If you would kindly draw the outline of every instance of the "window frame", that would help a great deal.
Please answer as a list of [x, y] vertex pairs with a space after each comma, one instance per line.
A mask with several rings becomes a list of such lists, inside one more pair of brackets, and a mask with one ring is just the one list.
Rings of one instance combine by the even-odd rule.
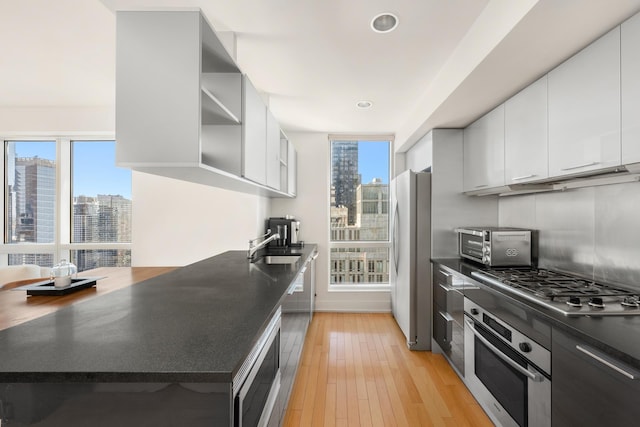
[[[62, 259], [71, 259], [71, 250], [132, 250], [132, 243], [72, 243], [71, 239], [73, 208], [72, 143], [90, 141], [116, 141], [114, 134], [78, 134], [59, 136], [42, 134], [34, 136], [18, 135], [4, 135], [0, 137], [2, 144], [2, 161], [0, 161], [0, 172], [4, 182], [0, 191], [3, 202], [3, 210], [0, 220], [3, 238], [0, 244], [0, 266], [8, 266], [8, 254], [24, 254], [53, 253], [54, 265]], [[54, 205], [55, 218], [54, 243], [5, 243], [6, 237], [7, 200], [6, 187], [6, 142], [22, 142], [56, 142], [56, 195]]]
[[[356, 141], [389, 142], [389, 186], [394, 176], [394, 144], [395, 140], [393, 135], [351, 135], [329, 134], [327, 147], [328, 149], [328, 177], [327, 181], [328, 193], [326, 202], [327, 210], [327, 226], [328, 224], [327, 237], [328, 243], [327, 254], [329, 262], [327, 264], [328, 292], [389, 292], [391, 288], [391, 283], [374, 283], [360, 282], [356, 281], [350, 284], [338, 283], [331, 283], [331, 278], [332, 266], [335, 261], [331, 258], [331, 250], [338, 249], [359, 248], [363, 249], [372, 248], [370, 249], [384, 248], [389, 251], [389, 262], [391, 262], [391, 238], [392, 228], [390, 212], [387, 225], [388, 227], [387, 240], [374, 241], [354, 240], [336, 241], [332, 240], [331, 229], [331, 208], [332, 162], [332, 141]], [[391, 192], [389, 188], [389, 204], [390, 202]], [[391, 281], [390, 271], [388, 276]], [[374, 270], [372, 274], [378, 274]]]

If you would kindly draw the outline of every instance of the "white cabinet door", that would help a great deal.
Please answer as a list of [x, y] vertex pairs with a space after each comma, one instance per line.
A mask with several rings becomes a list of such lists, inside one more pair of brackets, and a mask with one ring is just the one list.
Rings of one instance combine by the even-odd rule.
[[463, 157], [464, 169], [463, 187], [465, 192], [476, 191], [504, 185], [505, 181], [504, 174], [504, 103], [464, 129]]
[[266, 136], [266, 185], [279, 191], [281, 182], [280, 175], [280, 129], [279, 124], [271, 112], [267, 109]]
[[193, 47], [198, 47], [200, 13], [137, 13], [124, 11], [117, 14], [116, 69], [116, 157], [118, 165], [127, 167], [169, 165], [198, 165], [200, 161], [199, 141], [200, 117], [199, 51]]
[[532, 84], [510, 99], [505, 104], [505, 184], [515, 184], [538, 180], [548, 177], [548, 128], [547, 105], [547, 75]]
[[297, 192], [297, 153], [291, 141], [288, 141], [288, 149], [287, 170], [288, 178], [287, 176], [288, 187], [286, 193], [292, 196], [295, 196]]
[[549, 119], [549, 176], [557, 176], [576, 174], [619, 165], [621, 160], [620, 125], [620, 28], [617, 27], [553, 70], [548, 75]]
[[621, 78], [622, 124], [622, 164], [640, 162], [640, 48], [640, 14], [637, 14], [622, 24], [621, 29]]
[[260, 184], [266, 184], [266, 107], [257, 91], [246, 76], [243, 80], [243, 173], [244, 177]]

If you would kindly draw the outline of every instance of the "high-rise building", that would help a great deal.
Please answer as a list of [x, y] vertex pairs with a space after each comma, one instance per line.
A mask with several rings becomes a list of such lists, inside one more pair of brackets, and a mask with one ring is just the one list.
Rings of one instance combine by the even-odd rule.
[[387, 240], [389, 230], [388, 209], [389, 199], [388, 184], [383, 184], [381, 179], [375, 177], [370, 184], [361, 184], [358, 188], [356, 193], [357, 217], [357, 224], [361, 227], [360, 240], [373, 241]]
[[[8, 203], [6, 231], [8, 243], [28, 242], [33, 243], [53, 243], [55, 236], [55, 193], [56, 165], [55, 161], [34, 157], [16, 157], [13, 145], [9, 143], [7, 155], [7, 195]], [[53, 264], [53, 256], [49, 254], [25, 254], [9, 254], [9, 264], [31, 263], [45, 266]]]
[[[79, 196], [74, 198], [73, 235], [73, 243], [79, 243], [98, 242], [102, 243], [131, 242], [131, 229], [130, 225], [131, 211], [131, 201], [119, 195], [98, 195], [97, 197]], [[109, 249], [110, 250], [78, 250], [73, 258], [80, 271], [102, 266], [124, 266], [130, 263], [130, 251]]]
[[9, 190], [12, 200], [8, 221], [11, 232], [11, 242], [50, 243], [54, 241], [55, 225], [54, 211], [55, 207], [55, 188], [56, 166], [55, 161], [33, 157], [16, 158], [14, 164], [14, 178], [12, 186]]
[[348, 211], [347, 222], [350, 226], [356, 223], [356, 190], [360, 182], [360, 176], [358, 170], [358, 141], [333, 141], [331, 146], [332, 148], [331, 158], [332, 164], [332, 179], [331, 183], [335, 191], [335, 207], [345, 206]]
[[[347, 219], [347, 208], [343, 206], [331, 206], [331, 239], [335, 241], [383, 241], [388, 239], [388, 207], [389, 201], [388, 184], [383, 184], [381, 179], [374, 179], [371, 183], [358, 185], [356, 189], [356, 197], [355, 224], [349, 225]], [[330, 284], [346, 283], [389, 283], [389, 259], [388, 248], [332, 248]]]

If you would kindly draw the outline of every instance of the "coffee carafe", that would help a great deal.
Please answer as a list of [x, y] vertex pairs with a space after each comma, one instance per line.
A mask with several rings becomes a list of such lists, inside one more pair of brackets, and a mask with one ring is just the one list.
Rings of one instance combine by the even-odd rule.
[[280, 237], [270, 243], [268, 247], [272, 248], [301, 247], [301, 242], [299, 238], [300, 228], [300, 222], [291, 216], [287, 215], [286, 217], [275, 217], [269, 218], [266, 222], [266, 230], [271, 230], [271, 234], [278, 233]]

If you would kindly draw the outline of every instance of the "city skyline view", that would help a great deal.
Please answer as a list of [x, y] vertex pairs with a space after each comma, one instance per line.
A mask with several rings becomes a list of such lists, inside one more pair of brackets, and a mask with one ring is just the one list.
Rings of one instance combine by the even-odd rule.
[[[373, 141], [333, 140], [331, 144], [331, 180], [330, 229], [332, 242], [350, 242], [349, 246], [341, 246], [332, 247], [330, 253], [330, 284], [385, 284], [389, 282], [389, 252], [388, 247], [389, 219], [389, 187], [390, 141]], [[360, 247], [359, 242], [379, 242], [380, 247]]]
[[[115, 141], [73, 141], [71, 157], [56, 152], [57, 141], [8, 141], [5, 146], [5, 190], [6, 198], [5, 225], [5, 243], [17, 244], [40, 243], [52, 243], [60, 238], [55, 216], [62, 214], [57, 209], [60, 204], [56, 200], [64, 187], [71, 187], [72, 193], [68, 195], [73, 210], [68, 214], [62, 211], [72, 225], [70, 235], [63, 237], [73, 243], [90, 244], [80, 249], [72, 249], [66, 257], [76, 264], [79, 271], [104, 266], [130, 266], [131, 253], [129, 249], [92, 249], [90, 243], [129, 243], [131, 239], [131, 171], [114, 167]], [[57, 261], [57, 254], [51, 251], [27, 252], [9, 254], [9, 265], [27, 263], [50, 267]], [[60, 167], [71, 168], [71, 176], [59, 175]]]
[[[101, 141], [79, 140], [73, 146], [73, 175], [72, 179], [74, 196], [95, 196], [99, 194], [106, 195], [120, 195], [127, 199], [131, 199], [131, 170], [124, 168], [115, 167], [115, 151], [113, 147], [113, 141]], [[56, 161], [56, 145], [54, 141], [16, 141], [16, 157], [36, 157]]]

